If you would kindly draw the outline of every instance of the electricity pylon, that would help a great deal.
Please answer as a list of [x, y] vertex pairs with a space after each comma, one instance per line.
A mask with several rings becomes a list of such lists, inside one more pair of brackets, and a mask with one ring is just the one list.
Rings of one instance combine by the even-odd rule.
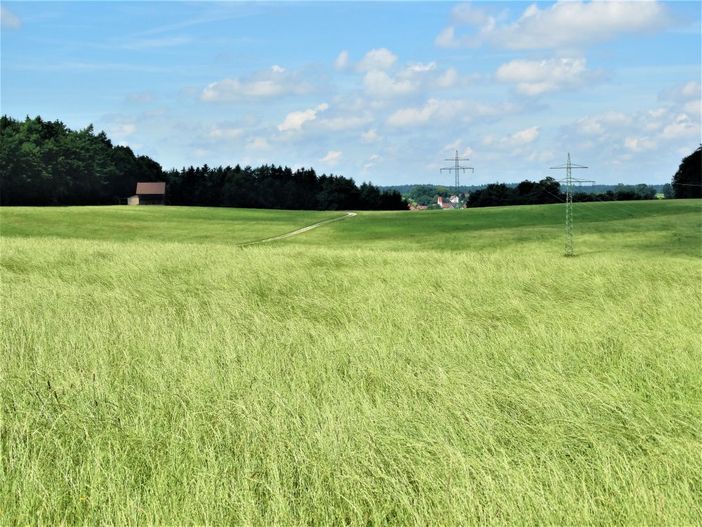
[[470, 158], [459, 158], [458, 152], [456, 149], [455, 157], [444, 159], [447, 161], [454, 161], [454, 167], [445, 167], [440, 169], [440, 172], [447, 171], [449, 172], [454, 171], [455, 173], [455, 191], [457, 198], [459, 195], [459, 175], [461, 171], [466, 172], [464, 171], [470, 170], [474, 172], [474, 168], [460, 165], [460, 161], [468, 161]]
[[566, 178], [558, 181], [566, 184], [566, 207], [565, 230], [565, 256], [574, 256], [573, 227], [573, 183], [596, 183], [592, 180], [585, 180], [572, 177], [572, 169], [586, 169], [588, 167], [571, 163], [570, 152], [567, 156], [567, 161], [565, 165], [550, 167], [550, 169], [566, 169]]

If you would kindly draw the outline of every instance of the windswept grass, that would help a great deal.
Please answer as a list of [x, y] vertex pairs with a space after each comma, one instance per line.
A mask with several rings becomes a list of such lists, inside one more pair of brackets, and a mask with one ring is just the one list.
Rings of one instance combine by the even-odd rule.
[[[403, 251], [414, 250], [435, 250], [494, 252], [495, 250], [549, 252], [562, 250], [565, 212], [563, 204], [541, 206], [499, 207], [460, 210], [437, 210], [411, 213], [399, 212], [362, 213], [352, 222], [342, 222], [328, 229], [290, 240], [286, 243], [309, 246], [320, 245], [345, 249], [359, 246]], [[582, 255], [597, 252], [623, 256], [641, 256], [641, 252], [661, 252], [698, 257], [702, 256], [702, 211], [699, 203], [694, 200], [575, 203], [574, 208], [577, 253]]]
[[[149, 238], [107, 237], [109, 226], [125, 208], [92, 209], [93, 237], [52, 234], [52, 217], [67, 209], [42, 209], [36, 236], [18, 232], [17, 209], [0, 209], [3, 236], [0, 330], [0, 524], [396, 524], [696, 524], [702, 516], [702, 379], [700, 262], [702, 203], [689, 201], [648, 204], [592, 204], [593, 221], [580, 223], [576, 258], [561, 258], [561, 206], [410, 213], [366, 213], [281, 242], [237, 248], [228, 238], [248, 239], [206, 226], [211, 209], [161, 209], [163, 226]], [[201, 215], [190, 235], [180, 230], [188, 214]], [[234, 225], [259, 211], [226, 211]], [[271, 224], [287, 212], [267, 211]]]
[[191, 207], [128, 207], [18, 207], [6, 208], [1, 212], [0, 234], [5, 237], [49, 237], [131, 242], [148, 241], [164, 242], [237, 244], [258, 240], [293, 231], [301, 227], [344, 215], [339, 212], [317, 211], [282, 211], [274, 210]]

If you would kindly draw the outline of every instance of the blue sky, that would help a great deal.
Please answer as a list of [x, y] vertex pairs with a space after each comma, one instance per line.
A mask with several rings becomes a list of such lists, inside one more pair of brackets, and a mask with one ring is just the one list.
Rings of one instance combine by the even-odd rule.
[[700, 144], [700, 4], [696, 2], [575, 2], [372, 3], [46, 2], [2, 2], [1, 111], [17, 118], [39, 115], [79, 129], [92, 123], [115, 141], [154, 158], [164, 166], [272, 163], [336, 173], [381, 185], [422, 182], [452, 185], [452, 177], [438, 170], [457, 149], [476, 170], [463, 178], [464, 183], [510, 182], [555, 175], [547, 167], [562, 163], [569, 150], [575, 162], [588, 165], [587, 176], [601, 183], [668, 182], [681, 159]]

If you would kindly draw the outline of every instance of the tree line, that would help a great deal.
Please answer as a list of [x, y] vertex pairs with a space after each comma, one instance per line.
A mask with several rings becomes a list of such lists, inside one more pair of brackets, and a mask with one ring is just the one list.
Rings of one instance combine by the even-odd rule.
[[[18, 120], [3, 115], [0, 119], [0, 205], [68, 205], [113, 204], [135, 193], [136, 181], [167, 181], [167, 202], [176, 205], [194, 205], [262, 208], [335, 210], [348, 209], [375, 210], [402, 210], [408, 206], [397, 189], [382, 189], [369, 183], [357, 186], [353, 179], [335, 175], [318, 174], [311, 168], [292, 169], [279, 166], [243, 167], [193, 167], [164, 171], [159, 163], [147, 156], [136, 156], [128, 146], [113, 145], [104, 132], [95, 133], [92, 125], [82, 130], [71, 130], [60, 121], [45, 121], [38, 117]], [[460, 188], [469, 207], [554, 203], [565, 200], [559, 183], [549, 177], [536, 182], [525, 180], [518, 184], [495, 183], [480, 188]], [[663, 186], [664, 197], [685, 198], [702, 197], [702, 146], [683, 159], [671, 183]], [[582, 191], [574, 194], [574, 201], [601, 201], [655, 199], [657, 190], [656, 186], [642, 184], [633, 186], [618, 185], [603, 192]], [[422, 205], [434, 204], [438, 195], [448, 197], [455, 189], [430, 185], [415, 185], [408, 191], [408, 199]]]
[[[556, 203], [565, 201], [565, 194], [562, 189], [560, 183], [550, 176], [537, 182], [526, 180], [514, 186], [497, 183], [488, 185], [483, 189], [471, 193], [468, 198], [468, 206], [475, 207], [513, 205], [540, 204]], [[651, 200], [656, 198], [657, 190], [656, 186], [643, 184], [635, 185], [625, 185], [621, 184], [608, 191], [600, 192], [574, 191], [573, 196], [573, 201], [581, 202], [594, 201], [612, 201]]]
[[169, 187], [169, 199], [171, 203], [183, 205], [198, 205], [261, 208], [318, 210], [403, 210], [408, 207], [398, 191], [383, 191], [369, 183], [362, 183], [359, 188], [352, 179], [341, 176], [323, 174], [318, 176], [313, 168], [302, 168], [294, 171], [287, 167], [268, 165], [255, 168], [234, 166], [212, 168], [205, 165], [201, 167], [191, 167], [165, 172], [165, 178]]
[[[472, 207], [550, 203], [565, 201], [565, 196], [558, 181], [548, 177], [538, 182], [534, 182], [526, 180], [514, 186], [496, 183], [470, 193], [467, 200], [468, 206]], [[673, 176], [671, 184], [664, 184], [660, 190], [666, 198], [702, 198], [702, 145], [683, 159], [677, 171]], [[573, 200], [578, 202], [601, 201], [651, 200], [656, 198], [659, 190], [657, 186], [644, 184], [632, 185], [619, 184], [603, 192], [592, 192], [576, 190], [573, 195]]]
[[367, 182], [357, 186], [353, 179], [335, 175], [318, 174], [311, 168], [292, 169], [279, 166], [243, 167], [192, 167], [164, 171], [159, 163], [147, 156], [136, 156], [129, 147], [114, 145], [103, 131], [96, 134], [92, 125], [82, 130], [71, 130], [60, 121], [46, 121], [37, 116], [20, 121], [4, 115], [0, 120], [0, 205], [64, 205], [113, 204], [135, 193], [136, 181], [166, 181], [166, 202], [176, 205], [190, 205], [290, 209], [331, 210], [353, 209], [366, 210], [402, 210], [408, 207], [398, 191], [384, 191]]

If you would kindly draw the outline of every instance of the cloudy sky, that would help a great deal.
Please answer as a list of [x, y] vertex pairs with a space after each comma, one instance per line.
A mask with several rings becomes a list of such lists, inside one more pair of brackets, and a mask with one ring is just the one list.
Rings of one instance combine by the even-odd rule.
[[700, 4], [696, 2], [576, 2], [368, 3], [47, 2], [2, 2], [1, 111], [17, 118], [39, 115], [78, 128], [92, 123], [117, 142], [154, 158], [164, 166], [277, 163], [294, 167], [308, 166], [378, 184], [453, 182], [438, 170], [457, 149], [476, 170], [463, 179], [467, 184], [542, 178], [571, 151], [574, 161], [591, 166], [587, 175], [601, 183], [667, 182], [682, 158], [700, 144]]

